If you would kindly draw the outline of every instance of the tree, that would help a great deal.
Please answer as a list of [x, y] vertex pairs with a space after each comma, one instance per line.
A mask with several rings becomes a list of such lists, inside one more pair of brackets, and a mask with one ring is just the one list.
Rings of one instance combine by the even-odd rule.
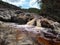
[[39, 5], [41, 2], [40, 8], [41, 6], [41, 11], [40, 9], [41, 12], [39, 13], [44, 15], [42, 16], [46, 16], [47, 18], [47, 16], [52, 18], [56, 21], [60, 22], [60, 0], [40, 0], [42, 1], [38, 0], [37, 1]]
[[32, 13], [36, 13], [39, 14], [40, 10], [36, 8], [29, 8], [28, 11]]

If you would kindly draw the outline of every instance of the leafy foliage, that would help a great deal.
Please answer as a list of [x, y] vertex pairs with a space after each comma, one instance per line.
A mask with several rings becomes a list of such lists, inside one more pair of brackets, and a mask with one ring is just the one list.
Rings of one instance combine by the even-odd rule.
[[22, 9], [22, 11], [27, 12], [39, 14], [40, 13], [40, 9], [34, 8], [31, 8], [27, 9]]
[[39, 6], [41, 7], [40, 14], [46, 17], [50, 17], [54, 19], [56, 21], [60, 22], [60, 1], [58, 0], [40, 0], [42, 1], [37, 0], [38, 4], [42, 4]]
[[29, 8], [28, 11], [30, 12], [39, 14], [40, 10], [35, 8]]

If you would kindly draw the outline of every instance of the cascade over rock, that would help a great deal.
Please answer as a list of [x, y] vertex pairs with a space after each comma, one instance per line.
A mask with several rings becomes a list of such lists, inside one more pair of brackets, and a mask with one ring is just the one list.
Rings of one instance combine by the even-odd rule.
[[[60, 45], [60, 23], [59, 23], [55, 21], [55, 22], [46, 18], [43, 17], [35, 14], [33, 13], [28, 13], [21, 11], [21, 9], [20, 8], [15, 6], [2, 1], [0, 1], [0, 45]], [[55, 2], [53, 1], [55, 0], [49, 0], [49, 3], [50, 2], [53, 3], [51, 1]], [[45, 0], [42, 0], [44, 3], [45, 3]], [[46, 14], [49, 14], [50, 12], [50, 11], [46, 11], [49, 12], [49, 13]], [[55, 10], [53, 9], [52, 9], [53, 11]], [[44, 13], [45, 15], [46, 13], [46, 12]], [[53, 14], [52, 11], [51, 14]], [[46, 1], [48, 2], [48, 0], [47, 0]], [[57, 21], [59, 21], [58, 19]], [[51, 6], [50, 7], [51, 9]]]

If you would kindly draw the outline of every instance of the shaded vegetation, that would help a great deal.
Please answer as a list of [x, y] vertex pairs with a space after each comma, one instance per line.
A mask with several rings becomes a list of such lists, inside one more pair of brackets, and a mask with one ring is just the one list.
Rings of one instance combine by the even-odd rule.
[[40, 12], [40, 10], [35, 8], [29, 8], [28, 11], [30, 12], [39, 14]]
[[27, 9], [22, 9], [22, 11], [27, 12], [39, 14], [40, 12], [40, 10], [36, 8], [31, 8]]
[[56, 21], [60, 22], [60, 0], [42, 0], [37, 2], [40, 4], [41, 2], [41, 6], [39, 7], [41, 7], [41, 11], [40, 14], [46, 17], [50, 17], [54, 19]]

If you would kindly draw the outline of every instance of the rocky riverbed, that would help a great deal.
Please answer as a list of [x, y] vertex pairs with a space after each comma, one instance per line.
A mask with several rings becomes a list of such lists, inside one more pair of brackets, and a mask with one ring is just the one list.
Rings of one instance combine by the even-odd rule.
[[60, 23], [56, 22], [56, 19], [54, 22], [51, 18], [50, 20], [48, 16], [48, 19], [34, 13], [25, 12], [21, 11], [21, 9], [20, 8], [15, 6], [2, 1], [0, 1], [0, 45], [60, 45]]
[[[28, 24], [25, 24], [25, 25], [19, 25], [15, 23], [7, 23], [7, 22], [2, 22], [2, 21], [0, 21], [0, 43], [1, 45], [43, 45], [44, 44], [44, 41], [47, 42], [47, 41], [53, 41], [54, 42], [54, 45], [55, 45], [56, 42], [56, 45], [58, 44], [58, 45], [60, 45], [60, 27], [58, 27], [58, 30], [57, 29], [52, 30], [51, 28], [38, 27], [38, 26], [34, 26], [34, 25], [28, 25]], [[40, 40], [42, 38], [44, 39], [44, 41]], [[49, 45], [49, 43], [46, 43], [45, 45], [47, 45], [48, 44]], [[53, 43], [51, 43], [50, 45], [52, 45]], [[47, 41], [45, 41], [46, 39]], [[40, 43], [39, 41], [41, 41]], [[56, 27], [55, 27], [56, 28]], [[39, 40], [38, 39], [39, 39]], [[42, 42], [42, 43], [41, 43]]]

